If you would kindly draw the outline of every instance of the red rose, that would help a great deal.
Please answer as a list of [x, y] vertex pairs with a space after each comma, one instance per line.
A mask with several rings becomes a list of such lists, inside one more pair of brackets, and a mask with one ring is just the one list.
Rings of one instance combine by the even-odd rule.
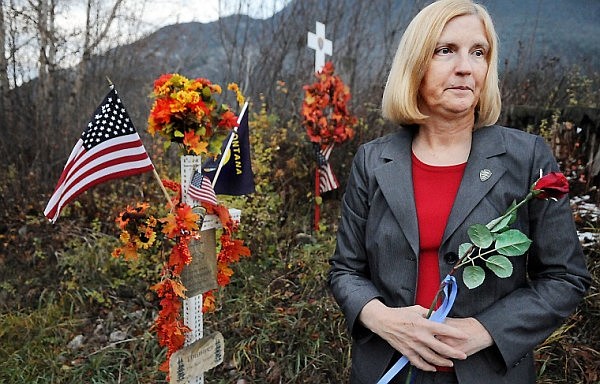
[[537, 180], [532, 187], [532, 191], [535, 197], [541, 199], [549, 199], [547, 198], [560, 199], [569, 193], [569, 186], [568, 181], [562, 173], [558, 172], [552, 172]]

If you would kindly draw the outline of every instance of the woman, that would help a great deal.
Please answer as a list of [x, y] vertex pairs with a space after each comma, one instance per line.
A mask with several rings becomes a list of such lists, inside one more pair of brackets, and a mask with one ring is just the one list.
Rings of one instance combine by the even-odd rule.
[[[497, 71], [497, 38], [490, 16], [483, 7], [468, 0], [440, 0], [423, 9], [411, 22], [400, 42], [384, 92], [382, 109], [384, 117], [403, 126], [398, 132], [362, 145], [356, 153], [344, 198], [335, 254], [331, 258], [330, 287], [346, 318], [353, 340], [351, 383], [376, 383], [389, 367], [403, 354], [418, 371], [417, 383], [535, 383], [535, 373], [532, 352], [535, 346], [549, 336], [574, 309], [589, 286], [590, 281], [573, 222], [568, 200], [551, 201], [535, 200], [520, 209], [514, 227], [525, 233], [533, 242], [526, 255], [512, 258], [513, 275], [503, 279], [488, 275], [481, 287], [471, 290], [462, 285], [461, 270], [457, 271], [458, 295], [447, 320], [441, 324], [424, 318], [441, 280], [456, 262], [459, 245], [468, 241], [467, 228], [476, 223], [484, 224], [501, 215], [513, 200], [521, 200], [538, 177], [540, 168], [545, 174], [558, 169], [550, 150], [541, 138], [523, 132], [494, 125], [501, 113]], [[403, 382], [408, 372], [405, 368], [394, 382]]]

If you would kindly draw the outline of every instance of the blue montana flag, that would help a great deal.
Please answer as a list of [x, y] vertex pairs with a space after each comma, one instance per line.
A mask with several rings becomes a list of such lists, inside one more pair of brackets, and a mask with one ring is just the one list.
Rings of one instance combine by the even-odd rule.
[[242, 112], [238, 120], [239, 125], [236, 130], [232, 130], [228, 136], [224, 140], [221, 150], [221, 155], [214, 159], [210, 159], [205, 162], [202, 167], [202, 173], [210, 178], [213, 182], [213, 187], [216, 194], [233, 195], [245, 195], [255, 192], [254, 177], [251, 166], [247, 102], [243, 107]]

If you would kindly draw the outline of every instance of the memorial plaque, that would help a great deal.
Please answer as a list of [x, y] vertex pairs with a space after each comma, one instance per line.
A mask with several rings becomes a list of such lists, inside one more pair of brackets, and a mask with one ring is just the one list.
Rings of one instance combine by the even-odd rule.
[[169, 365], [170, 379], [170, 384], [187, 384], [193, 382], [205, 372], [215, 367], [223, 362], [224, 354], [224, 339], [221, 333], [217, 332], [207, 337], [203, 338], [184, 348], [176, 352], [171, 356]]
[[[191, 263], [184, 268], [181, 275], [182, 282], [186, 289], [186, 297], [192, 297], [198, 295], [218, 287], [216, 278], [217, 274], [216, 253], [216, 230], [214, 228], [202, 231], [198, 239], [192, 239], [189, 244], [189, 248], [192, 258]], [[200, 214], [197, 210], [203, 208], [195, 207], [193, 212]], [[202, 220], [198, 224], [202, 228]]]

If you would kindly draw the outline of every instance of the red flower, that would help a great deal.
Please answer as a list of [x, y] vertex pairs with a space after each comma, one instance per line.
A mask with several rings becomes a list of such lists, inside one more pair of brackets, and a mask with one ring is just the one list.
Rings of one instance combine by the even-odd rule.
[[230, 111], [225, 111], [221, 117], [221, 119], [218, 124], [219, 127], [233, 128], [239, 126], [237, 122], [237, 116]]
[[532, 191], [535, 197], [541, 199], [560, 199], [569, 193], [569, 186], [568, 181], [562, 173], [558, 172], [552, 172], [537, 180], [532, 187]]
[[159, 78], [155, 80], [154, 84], [154, 88], [157, 89], [161, 87], [170, 80], [173, 76], [172, 74], [164, 74], [159, 77]]

